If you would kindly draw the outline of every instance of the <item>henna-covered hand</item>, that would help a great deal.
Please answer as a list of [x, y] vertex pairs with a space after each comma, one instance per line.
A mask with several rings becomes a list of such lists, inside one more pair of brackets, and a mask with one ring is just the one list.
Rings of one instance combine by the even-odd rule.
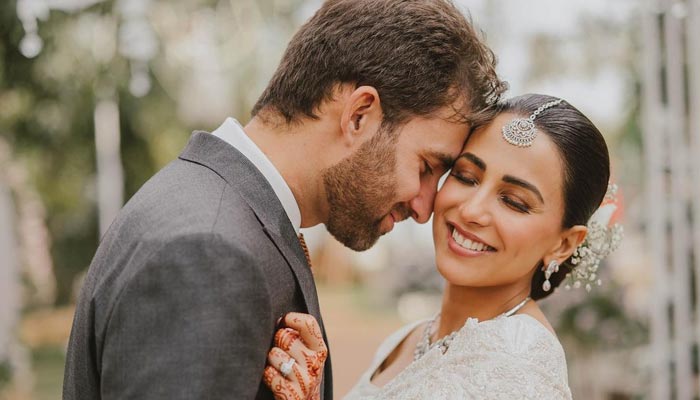
[[[278, 400], [320, 400], [320, 389], [325, 361], [328, 353], [319, 325], [314, 317], [308, 314], [290, 313], [283, 318], [284, 328], [278, 330], [275, 336], [275, 345], [268, 354], [268, 365], [265, 370], [263, 380]], [[291, 370], [286, 376], [281, 373], [283, 364], [288, 364], [290, 359], [294, 360]]]

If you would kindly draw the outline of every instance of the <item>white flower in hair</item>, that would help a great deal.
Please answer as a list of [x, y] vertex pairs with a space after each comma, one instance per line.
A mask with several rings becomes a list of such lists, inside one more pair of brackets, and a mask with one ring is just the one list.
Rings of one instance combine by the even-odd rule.
[[617, 205], [612, 203], [601, 205], [599, 209], [591, 216], [589, 222], [596, 222], [600, 225], [604, 226], [608, 226], [612, 219], [613, 215], [617, 209]]
[[608, 186], [608, 190], [601, 206], [592, 216], [587, 224], [588, 232], [584, 241], [577, 249], [571, 257], [571, 264], [575, 265], [568, 278], [569, 282], [565, 285], [565, 289], [585, 287], [587, 291], [591, 291], [593, 283], [599, 286], [603, 283], [598, 278], [598, 269], [602, 260], [618, 248], [623, 236], [623, 226], [615, 222], [614, 217], [619, 205], [617, 195], [617, 185], [612, 184]]

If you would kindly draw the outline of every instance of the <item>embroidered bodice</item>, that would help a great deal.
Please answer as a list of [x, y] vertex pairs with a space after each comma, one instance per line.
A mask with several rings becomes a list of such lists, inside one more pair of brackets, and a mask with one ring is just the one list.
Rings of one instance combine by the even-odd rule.
[[370, 382], [371, 376], [387, 357], [421, 321], [405, 326], [386, 339], [380, 346], [370, 367], [344, 400], [398, 399], [571, 399], [564, 352], [557, 338], [538, 321], [524, 313], [509, 317], [502, 317], [482, 322], [470, 318], [458, 332], [446, 353], [442, 354], [439, 348], [434, 348], [418, 360], [413, 362], [383, 387], [379, 388]]

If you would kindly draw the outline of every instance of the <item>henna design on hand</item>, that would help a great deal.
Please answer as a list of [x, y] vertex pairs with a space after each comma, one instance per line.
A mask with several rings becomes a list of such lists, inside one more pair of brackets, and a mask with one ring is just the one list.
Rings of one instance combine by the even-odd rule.
[[269, 387], [277, 400], [304, 400], [302, 398], [291, 383], [282, 377], [280, 373], [271, 366], [269, 366], [264, 370], [263, 379], [265, 385]]
[[319, 327], [317, 323], [316, 324], [314, 319], [310, 320], [307, 320], [305, 324], [307, 329], [312, 336], [325, 346], [325, 345], [322, 334]]
[[273, 367], [269, 366], [264, 370], [263, 379], [263, 383], [264, 381], [265, 385], [272, 389], [272, 383], [273, 379], [276, 375]]
[[301, 351], [304, 358], [307, 369], [311, 378], [315, 380], [319, 377], [321, 368], [322, 368], [323, 364], [319, 359], [316, 353], [309, 353], [305, 351]]
[[312, 400], [320, 400], [321, 396], [321, 392], [320, 391], [321, 387], [320, 383], [322, 383], [319, 381], [314, 390], [314, 392], [311, 397]]
[[318, 357], [320, 362], [323, 363], [326, 361], [328, 355], [328, 351], [325, 349], [321, 349], [323, 350], [320, 350], [316, 353]]
[[[275, 335], [276, 356], [283, 359], [289, 357], [289, 351], [293, 347], [302, 354], [303, 361], [293, 366], [293, 380], [281, 375], [277, 369], [274, 376], [268, 376], [267, 370], [264, 377], [265, 382], [271, 389], [277, 399], [294, 400], [321, 400], [321, 386], [325, 362], [328, 356], [328, 351], [320, 327], [314, 318], [308, 314], [290, 313], [283, 317], [282, 321], [286, 327], [277, 331]], [[279, 352], [285, 352], [284, 357]], [[302, 368], [306, 367], [306, 373]]]
[[302, 400], [302, 399], [293, 387], [291, 387], [287, 381], [282, 380], [271, 389], [276, 399], [287, 400]]
[[294, 330], [289, 328], [285, 328], [277, 331], [275, 335], [275, 342], [276, 346], [288, 352], [290, 349], [293, 342], [301, 338], [299, 334]]
[[293, 368], [293, 372], [297, 380], [297, 382], [299, 386], [303, 396], [303, 397], [307, 398], [308, 394], [305, 382], [304, 383], [304, 378], [299, 370], [298, 366], [294, 364]]

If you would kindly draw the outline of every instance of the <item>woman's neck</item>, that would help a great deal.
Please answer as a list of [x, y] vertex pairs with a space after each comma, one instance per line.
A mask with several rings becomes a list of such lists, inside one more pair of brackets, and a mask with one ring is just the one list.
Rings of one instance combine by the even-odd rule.
[[459, 286], [448, 283], [443, 296], [440, 319], [437, 331], [437, 338], [440, 338], [462, 327], [468, 318], [476, 318], [480, 321], [492, 319], [510, 310], [524, 300], [530, 294], [530, 285], [524, 285], [494, 288], [480, 288]]

